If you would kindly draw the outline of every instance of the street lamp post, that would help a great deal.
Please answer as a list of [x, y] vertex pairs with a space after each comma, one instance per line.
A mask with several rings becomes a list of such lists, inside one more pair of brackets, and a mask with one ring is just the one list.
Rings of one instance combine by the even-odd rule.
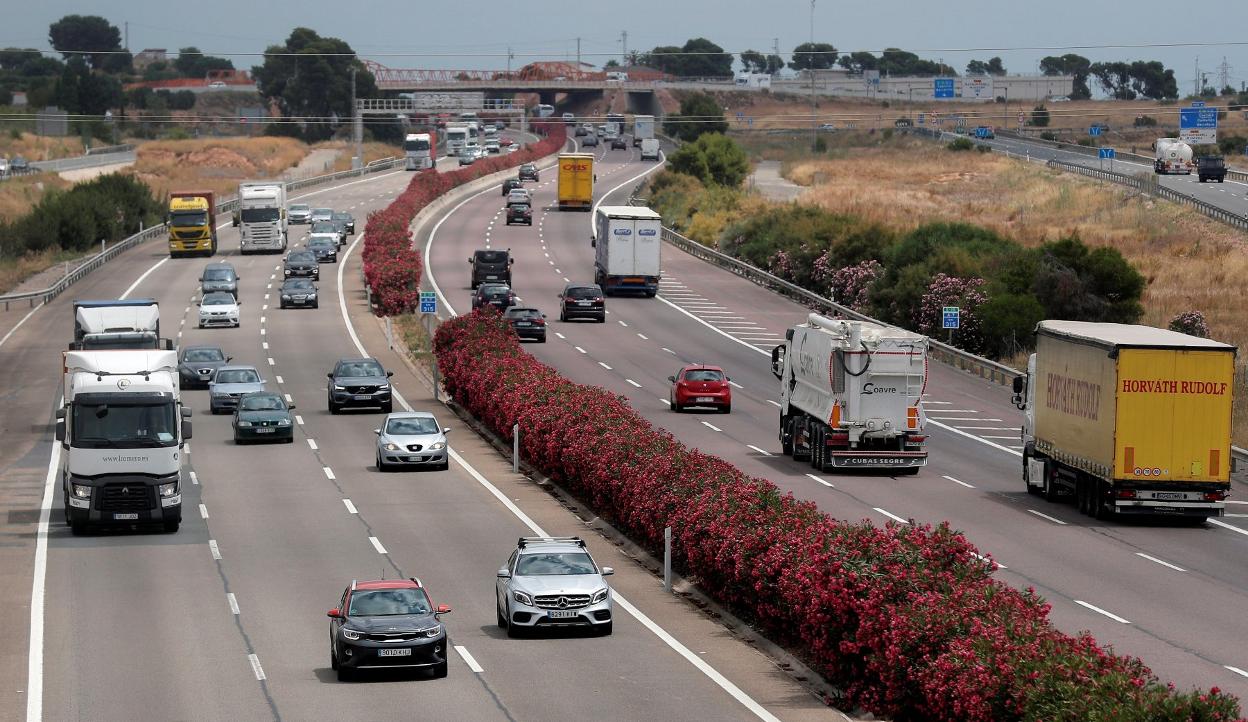
[[[810, 74], [811, 86], [811, 104], [812, 116], [811, 120], [812, 140], [812, 144], [811, 149], [814, 150], [817, 144], [817, 132], [818, 128], [817, 117], [817, 105], [815, 91], [814, 52], [809, 55], [808, 70]], [[812, 51], [814, 46], [814, 31], [815, 9], [816, 0], [811, 0], [810, 7], [810, 47]]]

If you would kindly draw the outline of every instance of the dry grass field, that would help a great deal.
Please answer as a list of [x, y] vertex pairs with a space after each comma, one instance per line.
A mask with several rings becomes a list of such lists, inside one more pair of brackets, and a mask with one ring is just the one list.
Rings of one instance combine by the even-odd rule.
[[65, 137], [45, 137], [22, 131], [16, 139], [10, 132], [0, 133], [0, 156], [11, 158], [19, 154], [30, 161], [37, 161], [57, 159], [82, 155], [84, 151], [81, 139], [77, 136]]
[[162, 141], [153, 141], [138, 147], [136, 164], [129, 171], [152, 187], [154, 195], [159, 198], [176, 189], [208, 189], [220, 194], [230, 195], [236, 192], [238, 181], [279, 177], [282, 172], [298, 164], [308, 152], [308, 145], [292, 138], [256, 137]]
[[[330, 148], [341, 151], [335, 160], [333, 168], [334, 172], [349, 170], [351, 165], [351, 157], [354, 152], [354, 144], [343, 141], [327, 141], [313, 145], [312, 149], [319, 149]], [[402, 156], [403, 152], [401, 147], [384, 143], [372, 142], [364, 143], [363, 160], [365, 164], [384, 158]]]
[[71, 185], [70, 181], [65, 181], [55, 174], [43, 173], [37, 175], [19, 176], [0, 182], [0, 221], [13, 219], [28, 212], [44, 195], [49, 189], [62, 189]]

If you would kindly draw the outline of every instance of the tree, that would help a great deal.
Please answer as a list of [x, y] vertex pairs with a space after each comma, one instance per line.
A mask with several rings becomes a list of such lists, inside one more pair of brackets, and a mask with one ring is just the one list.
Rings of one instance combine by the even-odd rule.
[[100, 69], [104, 66], [108, 51], [121, 50], [121, 35], [119, 29], [100, 16], [86, 16], [73, 14], [65, 16], [50, 25], [49, 39], [53, 48], [61, 52], [66, 61], [75, 56], [84, 56], [91, 68]]
[[816, 70], [833, 68], [837, 60], [838, 51], [834, 46], [828, 43], [814, 43], [809, 42], [800, 44], [794, 49], [792, 59], [788, 66], [794, 70]]
[[1082, 99], [1089, 99], [1091, 95], [1088, 79], [1090, 73], [1091, 61], [1083, 56], [1072, 54], [1066, 54], [1061, 56], [1050, 56], [1043, 58], [1040, 63], [1041, 71], [1046, 76], [1067, 75], [1073, 76], [1073, 87], [1070, 97], [1077, 100]]
[[846, 55], [840, 56], [838, 63], [841, 67], [856, 73], [860, 73], [867, 70], [874, 70], [879, 68], [879, 61], [874, 54], [866, 51], [856, 51]]
[[56, 83], [53, 92], [53, 102], [60, 108], [73, 114], [92, 115], [103, 115], [105, 111], [122, 106], [123, 96], [121, 83], [114, 77], [92, 72], [83, 57], [75, 56], [70, 59]]
[[224, 58], [204, 55], [196, 46], [181, 48], [178, 52], [178, 56], [174, 61], [174, 66], [183, 77], [192, 78], [206, 78], [210, 70], [234, 70], [233, 62]]
[[671, 75], [683, 75], [683, 59], [681, 55], [682, 49], [678, 46], [656, 46], [653, 50], [642, 55], [640, 64], [652, 67]]
[[766, 72], [767, 60], [763, 53], [752, 49], [748, 49], [739, 54], [745, 72], [758, 73], [762, 73]]
[[620, 62], [613, 58], [605, 62], [602, 68], [606, 69], [611, 68], [616, 68], [620, 67]]
[[967, 74], [972, 75], [983, 75], [1002, 76], [1006, 75], [1006, 70], [1000, 57], [994, 57], [987, 61], [973, 60], [969, 61], [966, 67]]
[[669, 163], [673, 171], [696, 177], [706, 185], [712, 184], [734, 188], [739, 187], [748, 175], [750, 167], [745, 151], [735, 142], [721, 133], [704, 133], [692, 143], [686, 143], [669, 157]]
[[766, 69], [762, 72], [773, 75], [783, 68], [785, 67], [785, 62], [781, 56], [776, 54], [769, 54], [766, 58]]
[[1040, 104], [1035, 106], [1031, 114], [1030, 121], [1030, 125], [1036, 127], [1048, 127], [1050, 123], [1051, 117], [1050, 113], [1044, 105]]
[[733, 54], [724, 52], [720, 46], [704, 38], [694, 38], [687, 41], [683, 47], [671, 46], [658, 46], [641, 57], [642, 64], [650, 66], [675, 76], [694, 77], [728, 77], [732, 75]]
[[705, 93], [694, 93], [682, 100], [679, 114], [671, 115], [666, 119], [664, 127], [666, 132], [672, 136], [687, 142], [693, 142], [701, 135], [707, 133], [726, 133], [728, 126], [723, 111], [713, 96]]
[[356, 97], [376, 96], [377, 88], [373, 75], [365, 68], [345, 41], [331, 37], [322, 37], [309, 28], [295, 28], [283, 45], [270, 46], [266, 51], [263, 65], [253, 67], [252, 74], [262, 95], [269, 100], [276, 101], [284, 116], [302, 119], [302, 137], [309, 141], [319, 141], [332, 136], [335, 125], [330, 118], [348, 119], [352, 113], [351, 68], [356, 70]]

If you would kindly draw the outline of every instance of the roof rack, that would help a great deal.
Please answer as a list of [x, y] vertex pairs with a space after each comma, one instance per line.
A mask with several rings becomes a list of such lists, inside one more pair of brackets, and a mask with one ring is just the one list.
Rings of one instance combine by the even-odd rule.
[[413, 577], [409, 577], [409, 580], [413, 582], [417, 587], [423, 587], [423, 585], [419, 578]]
[[584, 541], [580, 537], [570, 536], [568, 537], [520, 537], [518, 541], [518, 547], [522, 549], [530, 544], [545, 543], [557, 543], [561, 542], [568, 543], [572, 543], [583, 548], [586, 546]]

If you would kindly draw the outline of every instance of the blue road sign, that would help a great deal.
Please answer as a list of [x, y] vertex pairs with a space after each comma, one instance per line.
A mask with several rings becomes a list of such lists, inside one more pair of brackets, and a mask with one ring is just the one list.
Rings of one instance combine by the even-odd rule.
[[1103, 159], [1114, 159], [1116, 156], [1116, 152], [1114, 148], [1098, 148], [1098, 158]]
[[1217, 129], [1218, 112], [1217, 108], [1199, 107], [1184, 108], [1180, 109], [1180, 129]]
[[942, 328], [951, 330], [960, 328], [960, 307], [951, 307], [942, 307]]
[[917, 117], [917, 122], [920, 126], [926, 124], [926, 114], [920, 112]]
[[1101, 133], [1101, 126], [1097, 125], [1089, 126], [1088, 133], [1091, 136], [1099, 136]]
[[1206, 101], [1193, 101], [1190, 107], [1195, 108], [1201, 108], [1206, 107]]
[[947, 99], [955, 97], [955, 78], [934, 78], [933, 93], [933, 97], [939, 99]]
[[437, 314], [437, 299], [435, 293], [422, 291], [419, 298], [420, 304], [420, 313], [425, 314]]

